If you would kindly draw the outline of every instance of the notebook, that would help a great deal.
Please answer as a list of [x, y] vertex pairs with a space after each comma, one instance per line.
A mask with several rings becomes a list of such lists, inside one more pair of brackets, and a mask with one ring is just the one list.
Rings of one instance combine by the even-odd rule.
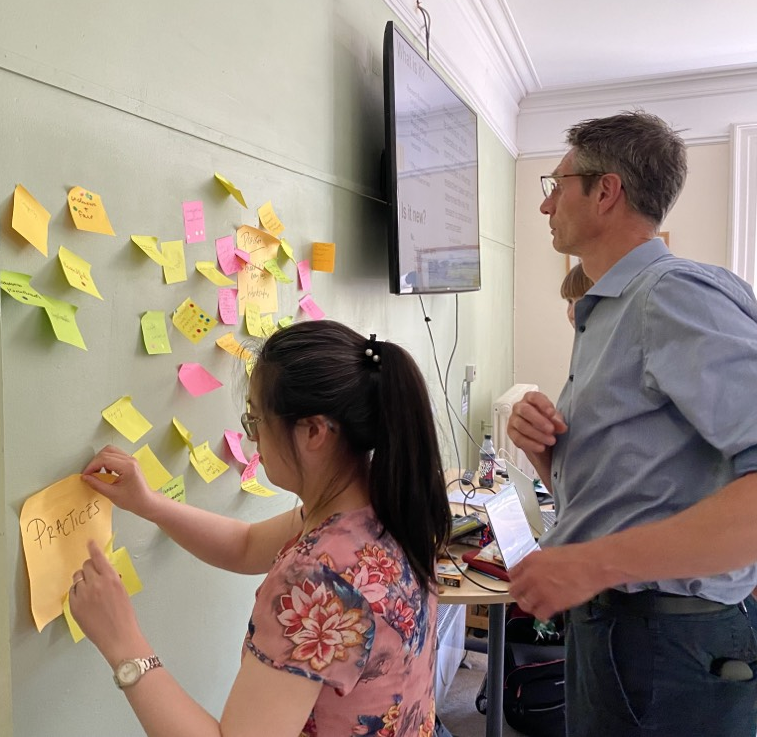
[[533, 531], [534, 537], [538, 538], [555, 524], [555, 512], [550, 510], [541, 510], [532, 479], [511, 462], [505, 462], [509, 478], [515, 487], [517, 493], [528, 521]]

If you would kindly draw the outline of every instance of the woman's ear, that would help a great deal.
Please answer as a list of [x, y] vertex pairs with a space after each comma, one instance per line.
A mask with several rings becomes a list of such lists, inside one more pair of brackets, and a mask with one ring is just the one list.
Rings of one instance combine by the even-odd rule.
[[305, 448], [312, 451], [316, 451], [321, 449], [335, 437], [336, 429], [333, 421], [323, 415], [317, 415], [301, 419], [298, 424], [302, 429]]

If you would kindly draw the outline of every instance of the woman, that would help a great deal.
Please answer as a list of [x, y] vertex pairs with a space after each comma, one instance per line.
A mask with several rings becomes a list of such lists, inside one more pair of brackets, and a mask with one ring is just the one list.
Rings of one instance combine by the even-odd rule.
[[589, 289], [593, 286], [594, 282], [585, 274], [582, 264], [580, 262], [571, 268], [563, 280], [560, 290], [561, 297], [567, 301], [567, 315], [571, 324], [575, 329], [575, 319], [574, 314], [575, 302], [582, 298]]
[[[75, 575], [70, 595], [72, 615], [110, 664], [149, 737], [258, 737], [370, 735], [431, 735], [434, 722], [433, 680], [436, 613], [435, 556], [449, 534], [450, 521], [443, 472], [428, 393], [419, 369], [407, 352], [394, 344], [364, 338], [335, 321], [300, 322], [273, 335], [263, 346], [251, 376], [243, 427], [256, 444], [269, 481], [298, 495], [303, 504], [294, 511], [252, 525], [177, 503], [149, 489], [134, 458], [115, 448], [105, 447], [82, 472], [84, 480], [119, 506], [157, 524], [179, 544], [210, 565], [245, 574], [269, 573], [258, 591], [245, 640], [241, 666], [219, 722], [184, 692], [158, 661], [140, 628], [123, 585], [101, 551], [90, 545], [91, 557]], [[111, 486], [92, 475], [103, 467], [119, 475]]]

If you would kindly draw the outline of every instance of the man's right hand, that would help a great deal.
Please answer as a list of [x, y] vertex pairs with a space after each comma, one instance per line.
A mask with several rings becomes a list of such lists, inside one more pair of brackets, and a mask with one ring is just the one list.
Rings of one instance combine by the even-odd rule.
[[556, 443], [556, 436], [567, 431], [567, 426], [562, 415], [557, 410], [547, 396], [540, 392], [529, 392], [524, 395], [523, 399], [514, 404], [508, 424], [507, 431], [508, 435], [515, 445], [530, 455], [541, 456], [548, 450], [551, 457], [551, 447]]

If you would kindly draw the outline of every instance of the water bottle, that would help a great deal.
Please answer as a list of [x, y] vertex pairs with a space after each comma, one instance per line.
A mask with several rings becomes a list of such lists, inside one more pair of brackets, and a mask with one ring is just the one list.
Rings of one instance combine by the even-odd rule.
[[493, 487], [494, 482], [493, 473], [496, 454], [491, 434], [485, 434], [483, 443], [480, 452], [479, 475], [479, 486], [489, 488]]

